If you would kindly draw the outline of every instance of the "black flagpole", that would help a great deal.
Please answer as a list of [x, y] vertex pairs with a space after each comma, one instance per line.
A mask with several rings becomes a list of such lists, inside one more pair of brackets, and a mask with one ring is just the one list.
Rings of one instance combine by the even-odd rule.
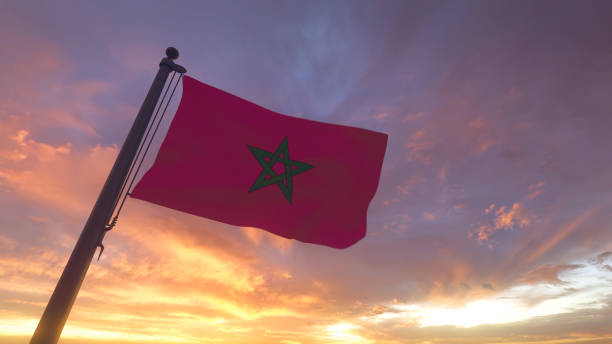
[[128, 174], [131, 165], [167, 79], [171, 71], [186, 73], [186, 69], [172, 61], [179, 57], [177, 49], [171, 47], [165, 50], [167, 57], [160, 62], [159, 69], [126, 139], [78, 240], [31, 339], [30, 344], [56, 344], [59, 338], [97, 247], [104, 235], [106, 227], [114, 211], [115, 202], [118, 198], [123, 184]]

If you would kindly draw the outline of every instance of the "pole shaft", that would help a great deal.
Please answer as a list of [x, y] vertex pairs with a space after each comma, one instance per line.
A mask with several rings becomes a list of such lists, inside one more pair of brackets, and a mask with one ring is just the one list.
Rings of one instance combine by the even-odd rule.
[[31, 339], [30, 344], [56, 344], [60, 336], [71, 309], [96, 250], [99, 240], [102, 236], [114, 210], [113, 206], [114, 202], [119, 196], [121, 187], [128, 174], [129, 168], [136, 154], [138, 146], [141, 141], [169, 74], [175, 65], [170, 58], [163, 58], [160, 67], [108, 177], [103, 187], [59, 280], [54, 290]]

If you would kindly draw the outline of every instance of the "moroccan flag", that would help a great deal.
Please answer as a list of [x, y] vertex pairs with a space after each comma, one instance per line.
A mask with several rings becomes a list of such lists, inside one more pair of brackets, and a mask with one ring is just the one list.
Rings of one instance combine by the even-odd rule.
[[182, 100], [152, 167], [142, 178], [131, 193], [131, 197], [236, 226], [257, 227], [286, 238], [338, 248], [346, 248], [361, 239], [366, 234], [366, 218], [368, 206], [376, 191], [387, 142], [386, 134], [358, 128], [324, 123], [279, 114], [188, 77], [184, 77]]

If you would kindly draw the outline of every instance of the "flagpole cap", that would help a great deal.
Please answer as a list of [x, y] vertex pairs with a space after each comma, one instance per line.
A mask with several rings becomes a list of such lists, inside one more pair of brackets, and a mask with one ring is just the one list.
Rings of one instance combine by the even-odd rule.
[[179, 57], [179, 53], [177, 49], [173, 47], [168, 47], [165, 52], [167, 57], [171, 59], [171, 60], [175, 60]]

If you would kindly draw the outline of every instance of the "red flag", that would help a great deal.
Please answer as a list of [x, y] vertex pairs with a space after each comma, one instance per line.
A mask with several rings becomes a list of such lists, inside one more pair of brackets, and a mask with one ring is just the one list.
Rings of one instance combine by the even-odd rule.
[[353, 127], [323, 123], [279, 114], [188, 77], [184, 77], [182, 99], [174, 119], [153, 165], [131, 192], [132, 197], [236, 226], [257, 227], [287, 238], [339, 248], [346, 248], [361, 239], [366, 234], [366, 217], [368, 206], [376, 191], [387, 142], [386, 134]]

